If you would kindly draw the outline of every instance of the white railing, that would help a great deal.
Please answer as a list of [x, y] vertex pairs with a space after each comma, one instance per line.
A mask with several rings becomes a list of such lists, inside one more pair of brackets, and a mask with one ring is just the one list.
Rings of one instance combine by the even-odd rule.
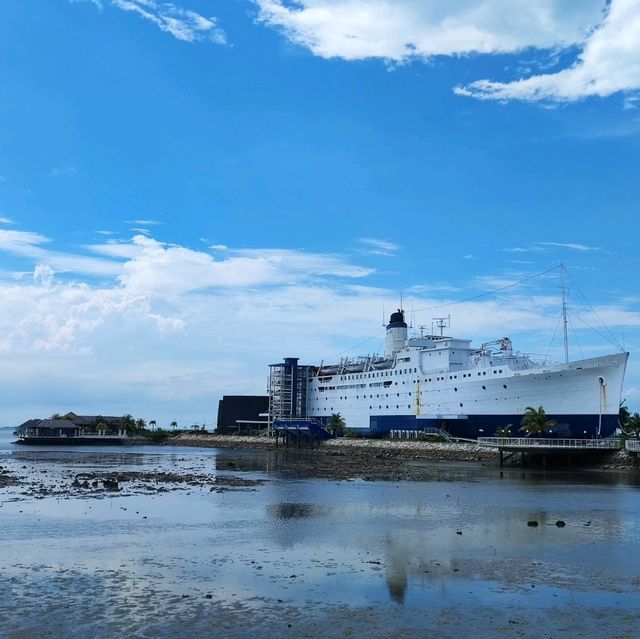
[[625, 444], [627, 450], [631, 452], [636, 452], [636, 453], [640, 452], [640, 440], [635, 439], [633, 440], [627, 440]]
[[525, 448], [529, 449], [533, 448], [574, 449], [604, 449], [613, 450], [622, 448], [621, 440], [617, 439], [576, 439], [544, 438], [524, 437], [518, 438], [496, 437], [481, 437], [477, 441], [480, 446], [508, 448]]

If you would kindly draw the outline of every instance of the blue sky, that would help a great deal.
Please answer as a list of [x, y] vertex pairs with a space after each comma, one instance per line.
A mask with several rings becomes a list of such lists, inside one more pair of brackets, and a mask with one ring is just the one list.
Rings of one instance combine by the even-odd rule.
[[[145, 0], [4, 0], [0, 34], [0, 347], [4, 356], [2, 418], [7, 424], [64, 410], [109, 414], [130, 413], [160, 422], [213, 423], [221, 394], [265, 392], [267, 364], [289, 355], [311, 362], [381, 350], [383, 313], [398, 305], [401, 290], [415, 324], [430, 325], [432, 316], [452, 314], [452, 333], [482, 342], [509, 334], [518, 349], [561, 360], [557, 328], [560, 306], [558, 270], [529, 280], [563, 262], [597, 314], [593, 315], [573, 286], [570, 291], [572, 358], [609, 352], [616, 347], [588, 327], [604, 322], [616, 340], [632, 352], [624, 395], [630, 408], [640, 411], [640, 367], [633, 356], [640, 341], [640, 297], [637, 290], [640, 116], [640, 1], [462, 0], [453, 7], [431, 0], [180, 0], [180, 4]], [[501, 292], [443, 307], [523, 280]]]

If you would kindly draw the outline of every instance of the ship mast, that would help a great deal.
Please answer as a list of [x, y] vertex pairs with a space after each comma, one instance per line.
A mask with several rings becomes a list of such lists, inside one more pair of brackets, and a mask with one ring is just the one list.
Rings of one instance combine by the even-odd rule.
[[569, 364], [568, 345], [568, 332], [567, 309], [567, 288], [565, 285], [565, 277], [566, 271], [563, 263], [560, 266], [561, 287], [562, 293], [562, 304], [563, 326], [565, 364]]

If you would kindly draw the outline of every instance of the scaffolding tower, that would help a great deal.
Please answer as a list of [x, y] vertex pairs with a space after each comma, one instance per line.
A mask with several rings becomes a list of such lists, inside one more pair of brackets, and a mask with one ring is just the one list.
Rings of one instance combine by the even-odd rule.
[[268, 390], [269, 400], [269, 432], [273, 433], [273, 423], [275, 419], [286, 418], [306, 417], [307, 393], [307, 380], [310, 366], [302, 366], [298, 364], [298, 358], [285, 358], [283, 362], [270, 365], [269, 386]]

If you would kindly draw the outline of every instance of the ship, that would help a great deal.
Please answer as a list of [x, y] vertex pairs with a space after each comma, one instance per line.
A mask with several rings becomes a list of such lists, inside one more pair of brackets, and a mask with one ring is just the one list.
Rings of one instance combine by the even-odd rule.
[[391, 314], [386, 329], [385, 354], [342, 359], [336, 365], [303, 365], [294, 356], [269, 366], [269, 420], [310, 420], [325, 428], [338, 412], [348, 430], [363, 436], [380, 437], [395, 431], [439, 432], [454, 438], [471, 439], [509, 432], [514, 436], [526, 435], [518, 431], [527, 408], [543, 408], [550, 423], [545, 436], [576, 438], [601, 438], [611, 436], [617, 428], [622, 389], [629, 352], [624, 351], [570, 362], [566, 343], [566, 313], [565, 318], [565, 363], [549, 363], [515, 351], [510, 338], [504, 337], [473, 347], [471, 340], [447, 336], [443, 329], [448, 327], [443, 321], [427, 334], [409, 336], [404, 310], [399, 309]]

